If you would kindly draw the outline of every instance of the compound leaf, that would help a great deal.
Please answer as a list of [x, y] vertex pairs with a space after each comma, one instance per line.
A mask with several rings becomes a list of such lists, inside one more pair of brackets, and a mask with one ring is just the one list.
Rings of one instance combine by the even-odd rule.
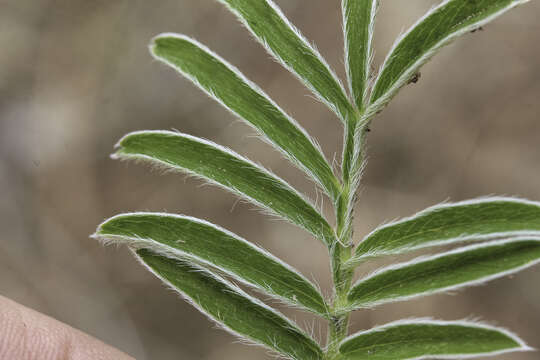
[[261, 167], [235, 153], [228, 149], [208, 141], [181, 133], [166, 131], [141, 131], [128, 134], [121, 139], [117, 145], [118, 149], [113, 157], [124, 159], [147, 160], [171, 169], [176, 169], [200, 176], [233, 192], [286, 219], [310, 232], [327, 244], [331, 244], [334, 238], [333, 231], [326, 221], [307, 200], [283, 180]]
[[185, 36], [173, 34], [163, 34], [154, 38], [151, 48], [151, 52], [156, 58], [172, 67], [192, 81], [208, 94], [256, 129], [260, 133], [273, 144], [295, 164], [304, 170], [334, 199], [339, 195], [340, 184], [318, 146], [300, 126], [282, 110], [259, 88], [247, 79], [236, 69], [201, 44]]
[[516, 238], [508, 240], [489, 242], [484, 244], [467, 246], [459, 249], [431, 257], [416, 259], [406, 263], [383, 268], [355, 284], [348, 296], [351, 306], [355, 308], [373, 307], [380, 304], [413, 298], [479, 284], [514, 273], [540, 262], [540, 238]]
[[291, 72], [299, 77], [302, 82], [345, 121], [350, 120], [350, 116], [353, 110], [340, 82], [320, 54], [287, 19], [277, 5], [271, 0], [218, 0], [226, 5], [252, 33], [268, 51], [272, 55]]
[[498, 355], [502, 353], [531, 350], [524, 342], [515, 335], [503, 329], [464, 321], [454, 321], [448, 322], [418, 319], [418, 320], [399, 321], [358, 333], [347, 338], [342, 342], [339, 349], [345, 360], [406, 360], [432, 358], [456, 359]]
[[342, 8], [344, 28], [346, 66], [349, 85], [356, 104], [359, 108], [363, 107], [368, 88], [369, 76], [371, 72], [371, 62], [373, 50], [372, 45], [375, 17], [378, 5], [378, 0], [342, 0]]
[[225, 329], [240, 337], [265, 346], [277, 352], [299, 360], [309, 359], [317, 360], [322, 359], [322, 352], [318, 344], [301, 330], [297, 326], [282, 315], [223, 279], [191, 263], [172, 259], [158, 255], [146, 249], [137, 250], [137, 257], [160, 279], [178, 292], [202, 312]]
[[232, 233], [215, 225], [199, 219], [178, 215], [155, 213], [133, 213], [118, 215], [109, 219], [99, 226], [95, 236], [106, 241], [126, 244], [132, 248], [143, 249], [150, 249], [155, 253], [177, 259], [190, 258], [214, 267], [238, 280], [294, 305], [301, 306], [325, 317], [328, 311], [324, 300], [313, 284], [303, 277], [300, 273], [270, 254]]
[[396, 94], [400, 88], [411, 80], [422, 66], [444, 46], [461, 36], [475, 30], [516, 6], [529, 0], [447, 0], [431, 10], [397, 40], [382, 66], [371, 95], [371, 102], [376, 111], [386, 104]]
[[409, 218], [396, 222], [383, 225], [367, 235], [357, 248], [353, 262], [357, 262], [362, 258], [401, 253], [425, 247], [454, 243], [462, 241], [491, 239], [531, 233], [540, 233], [540, 203], [510, 198], [494, 197], [437, 205], [427, 209]]

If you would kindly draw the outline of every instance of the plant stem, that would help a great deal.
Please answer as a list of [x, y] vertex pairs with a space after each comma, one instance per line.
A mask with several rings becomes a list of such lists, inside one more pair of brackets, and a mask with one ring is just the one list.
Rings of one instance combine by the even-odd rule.
[[352, 251], [352, 244], [344, 245], [337, 243], [334, 248], [332, 254], [332, 262], [334, 281], [334, 287], [335, 295], [333, 303], [333, 309], [334, 315], [330, 318], [328, 333], [327, 360], [334, 360], [338, 358], [338, 345], [347, 335], [349, 317], [349, 313], [343, 314], [336, 314], [335, 311], [347, 303], [347, 294], [351, 286], [353, 271], [351, 270], [343, 269], [342, 265], [346, 259], [350, 258]]
[[[345, 128], [343, 157], [342, 164], [342, 191], [336, 205], [336, 233], [338, 240], [330, 250], [331, 256], [334, 287], [334, 297], [332, 307], [333, 315], [330, 320], [328, 328], [328, 339], [326, 355], [326, 360], [337, 360], [339, 356], [338, 344], [347, 336], [350, 313], [343, 314], [338, 311], [347, 305], [347, 295], [351, 286], [354, 271], [343, 267], [344, 263], [351, 258], [353, 249], [352, 237], [353, 231], [353, 209], [363, 160], [364, 122], [361, 120], [364, 112], [360, 111], [352, 115]], [[361, 136], [357, 136], [357, 131], [361, 131]]]

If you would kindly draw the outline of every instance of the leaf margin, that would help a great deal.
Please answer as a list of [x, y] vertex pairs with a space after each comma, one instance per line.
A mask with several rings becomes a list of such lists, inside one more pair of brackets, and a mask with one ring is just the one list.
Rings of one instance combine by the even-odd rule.
[[379, 4], [379, 0], [366, 0], [371, 3], [370, 16], [370, 21], [367, 27], [368, 31], [367, 44], [363, 44], [368, 48], [365, 51], [364, 64], [364, 68], [362, 72], [362, 90], [361, 95], [356, 89], [355, 91], [353, 70], [351, 66], [350, 49], [350, 39], [348, 27], [350, 15], [347, 10], [348, 6], [351, 2], [362, 0], [342, 0], [342, 17], [344, 44], [344, 58], [347, 82], [351, 96], [355, 104], [358, 108], [362, 108], [367, 105], [366, 102], [369, 98], [369, 93], [371, 82], [375, 79], [370, 79], [371, 71], [371, 67], [373, 63], [374, 52], [373, 47], [373, 43], [375, 20], [378, 10]]
[[499, 196], [487, 196], [454, 202], [444, 202], [433, 205], [423, 209], [409, 216], [397, 219], [397, 220], [384, 223], [376, 227], [366, 235], [358, 244], [353, 257], [345, 265], [349, 267], [353, 267], [364, 259], [401, 254], [426, 248], [457, 244], [472, 241], [486, 241], [504, 237], [527, 236], [536, 236], [540, 235], [540, 230], [536, 230], [528, 231], [524, 230], [503, 232], [498, 232], [486, 234], [478, 234], [464, 235], [440, 241], [433, 241], [422, 244], [418, 246], [406, 246], [398, 247], [393, 251], [374, 251], [358, 254], [361, 245], [379, 231], [414, 220], [446, 208], [479, 204], [494, 202], [504, 202], [517, 203], [527, 205], [534, 205], [540, 209], [540, 202], [517, 197]]
[[[158, 255], [180, 261], [184, 261], [193, 262], [205, 268], [212, 273], [212, 271], [206, 267], [210, 266], [216, 269], [237, 281], [251, 287], [261, 293], [269, 295], [281, 301], [290, 307], [294, 307], [315, 313], [325, 318], [329, 317], [329, 308], [320, 290], [317, 285], [308, 279], [299, 271], [281, 259], [261, 247], [250, 242], [229, 230], [205, 220], [186, 215], [168, 213], [152, 212], [132, 212], [118, 214], [104, 220], [98, 227], [96, 231], [91, 237], [98, 240], [105, 245], [113, 244], [118, 245], [125, 245], [132, 250], [147, 249]], [[267, 288], [243, 278], [235, 273], [199, 256], [173, 247], [150, 238], [146, 239], [127, 236], [100, 233], [103, 226], [110, 222], [120, 218], [140, 215], [161, 216], [181, 219], [194, 222], [209, 227], [237, 240], [282, 266], [294, 274], [298, 276], [314, 289], [320, 296], [323, 305], [326, 309], [326, 313], [320, 312], [299, 302], [293, 303], [293, 300], [282, 296], [272, 290], [270, 285]]]
[[351, 288], [348, 294], [349, 301], [349, 305], [339, 311], [348, 311], [358, 309], [370, 309], [384, 304], [412, 300], [417, 299], [436, 294], [442, 294], [463, 289], [469, 287], [482, 285], [490, 281], [502, 278], [522, 271], [540, 263], [540, 255], [536, 260], [532, 260], [525, 264], [505, 271], [499, 272], [473, 280], [463, 282], [453, 285], [404, 296], [395, 297], [367, 303], [362, 305], [354, 304], [354, 302], [350, 297], [357, 286], [376, 277], [385, 273], [403, 269], [423, 263], [434, 261], [445, 257], [491, 247], [495, 247], [520, 242], [536, 242], [540, 247], [540, 235], [533, 237], [519, 237], [501, 240], [496, 240], [484, 243], [469, 245], [434, 255], [428, 255], [420, 256], [408, 261], [393, 264], [379, 268], [363, 278], [359, 279]]
[[[119, 140], [115, 146], [116, 152], [111, 155], [111, 158], [117, 160], [130, 160], [148, 162], [153, 165], [165, 166], [168, 171], [176, 171], [190, 175], [212, 184], [254, 204], [268, 214], [297, 226], [312, 234], [324, 244], [328, 246], [335, 242], [335, 235], [328, 221], [309, 199], [281, 178], [269, 170], [247, 158], [226, 147], [209, 140], [176, 131], [156, 130], [142, 130], [131, 132], [125, 135]], [[318, 233], [310, 229], [305, 223], [297, 222], [283, 214], [281, 214], [266, 204], [230, 186], [227, 186], [217, 181], [181, 166], [171, 163], [143, 154], [130, 154], [120, 152], [123, 146], [122, 142], [132, 136], [144, 135], [147, 134], [160, 134], [185, 138], [191, 141], [197, 142], [222, 152], [250, 166], [259, 171], [285, 190], [287, 190], [304, 202], [314, 213], [320, 217], [321, 223], [320, 225], [321, 231]]]
[[[501, 333], [517, 343], [520, 347], [517, 349], [511, 349], [488, 353], [469, 355], [455, 355], [443, 356], [437, 355], [437, 358], [442, 359], [452, 359], [461, 358], [466, 359], [487, 356], [495, 356], [512, 352], [519, 352], [534, 351], [535, 349], [526, 344], [518, 335], [503, 327], [496, 327], [479, 321], [461, 320], [448, 321], [440, 320], [435, 320], [431, 318], [410, 318], [399, 320], [373, 327], [367, 330], [358, 332], [350, 335], [340, 342], [339, 349], [346, 343], [361, 335], [368, 334], [394, 327], [404, 325], [418, 324], [435, 325], [455, 325], [497, 331]], [[423, 355], [423, 356], [406, 359], [407, 360], [423, 360], [432, 359], [434, 355]]]
[[473, 24], [467, 26], [456, 32], [444, 38], [429, 49], [412, 65], [404, 72], [398, 78], [387, 90], [375, 99], [374, 98], [375, 91], [381, 75], [382, 75], [386, 65], [392, 56], [395, 49], [401, 42], [408, 35], [420, 24], [432, 14], [453, 0], [445, 0], [433, 7], [421, 17], [406, 31], [396, 38], [393, 45], [381, 65], [376, 78], [373, 83], [372, 90], [369, 100], [369, 105], [366, 113], [371, 117], [380, 112], [409, 80], [424, 65], [441, 49], [448, 45], [461, 36], [466, 34], [494, 20], [506, 12], [518, 6], [528, 2], [531, 0], [512, 0], [511, 4], [489, 16]]
[[246, 19], [242, 16], [238, 10], [228, 3], [228, 0], [217, 0], [236, 16], [242, 25], [249, 31], [252, 36], [274, 59], [294, 76], [324, 104], [333, 112], [337, 115], [340, 120], [344, 123], [352, 120], [351, 115], [354, 111], [347, 93], [341, 81], [325, 59], [318, 50], [286, 16], [280, 7], [272, 0], [262, 0], [270, 7], [283, 23], [287, 27], [295, 34], [297, 39], [314, 57], [318, 59], [323, 68], [327, 71], [340, 93], [341, 99], [345, 103], [341, 105], [347, 108], [341, 110], [339, 105], [334, 103], [328, 99], [318, 90], [313, 86], [311, 82], [300, 75], [293, 66], [288, 64], [285, 60], [264, 41], [255, 32], [251, 27]]
[[[341, 187], [341, 183], [337, 178], [319, 144], [298, 122], [283, 109], [259, 86], [248, 78], [235, 66], [226, 60], [207, 46], [193, 38], [186, 35], [170, 32], [164, 32], [153, 37], [148, 47], [151, 55], [154, 59], [165, 64], [187, 79], [210, 98], [218, 103], [236, 118], [240, 119], [247, 125], [254, 130], [257, 135], [265, 142], [269, 144], [290, 162], [301, 170], [334, 200], [339, 194]], [[261, 129], [234, 110], [229, 106], [219, 97], [205, 87], [197, 78], [181, 68], [167, 59], [156, 54], [157, 41], [166, 38], [174, 38], [174, 39], [187, 42], [201, 50], [221, 64], [242, 82], [242, 84], [261, 97], [290, 124], [294, 128], [306, 139], [308, 144], [312, 147], [312, 155], [320, 156], [321, 164], [324, 168], [319, 171], [310, 168], [306, 165], [291, 151], [280, 145]], [[323, 177], [321, 171], [325, 173]]]
[[[190, 305], [206, 317], [213, 323], [221, 329], [227, 332], [241, 340], [247, 340], [255, 345], [260, 346], [273, 352], [280, 354], [285, 354], [296, 360], [294, 354], [290, 354], [280, 351], [256, 339], [252, 338], [247, 335], [243, 335], [231, 328], [220, 320], [215, 318], [199, 305], [195, 300], [173, 285], [170, 281], [159, 274], [144, 261], [138, 253], [140, 251], [131, 251], [134, 257], [144, 268], [157, 278], [169, 289], [179, 296]], [[303, 330], [299, 327], [290, 319], [264, 303], [260, 300], [251, 296], [234, 284], [215, 274], [204, 268], [192, 263], [179, 261], [184, 263], [214, 280], [229, 288], [228, 291], [235, 293], [263, 309], [269, 312], [285, 321], [290, 329], [294, 330], [305, 336], [305, 339], [311, 342], [311, 345], [315, 346], [321, 356], [318, 360], [322, 360], [322, 350], [317, 342]], [[173, 261], [180, 262], [176, 259], [168, 259]]]

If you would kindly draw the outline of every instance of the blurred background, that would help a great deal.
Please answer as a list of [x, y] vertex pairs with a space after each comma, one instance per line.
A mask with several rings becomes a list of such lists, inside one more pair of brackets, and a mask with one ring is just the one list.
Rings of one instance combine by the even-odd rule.
[[[117, 213], [131, 211], [167, 211], [200, 217], [216, 223], [260, 245], [295, 266], [329, 293], [331, 288], [326, 251], [321, 244], [297, 228], [265, 216], [232, 195], [191, 178], [151, 171], [145, 166], [114, 161], [108, 158], [116, 141], [127, 132], [145, 129], [176, 129], [226, 145], [269, 168], [315, 199], [314, 185], [270, 147], [258, 140], [250, 129], [171, 70], [151, 59], [146, 49], [151, 37], [161, 32], [176, 32], [191, 35], [237, 66], [318, 139], [328, 159], [339, 159], [342, 130], [338, 120], [259, 46], [224, 7], [211, 0], [162, 0], [158, 2], [135, 0], [0, 0], [0, 293], [87, 332], [140, 359], [268, 359], [265, 350], [239, 345], [233, 337], [219, 330], [140, 267], [124, 248], [103, 247], [88, 237], [102, 220]], [[419, 84], [408, 86], [374, 122], [369, 140], [369, 160], [356, 213], [357, 241], [377, 224], [402, 217], [444, 200], [454, 201], [492, 194], [520, 196], [540, 201], [540, 45], [539, 2], [530, 2], [445, 49], [423, 69]], [[351, 324], [354, 331], [405, 317], [431, 317], [449, 320], [468, 318], [482, 319], [518, 332], [532, 347], [540, 347], [540, 267], [533, 268], [512, 277], [450, 295], [439, 295], [356, 313]], [[341, 6], [338, 0], [279, 0], [284, 12], [318, 47], [343, 80]], [[396, 36], [437, 2], [426, 0], [382, 1], [376, 29], [376, 67], [380, 64]], [[280, 308], [323, 340], [326, 326], [297, 311]], [[540, 358], [538, 353], [500, 356], [504, 359], [529, 360]], [[371, 268], [361, 268], [359, 276]]]

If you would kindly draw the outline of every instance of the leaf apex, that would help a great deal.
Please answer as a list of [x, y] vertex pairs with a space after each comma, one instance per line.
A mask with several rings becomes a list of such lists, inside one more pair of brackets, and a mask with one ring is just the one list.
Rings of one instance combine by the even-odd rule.
[[134, 213], [124, 213], [118, 214], [108, 218], [103, 221], [98, 225], [95, 233], [90, 236], [91, 237], [97, 239], [102, 239], [106, 236], [112, 234], [108, 232], [107, 233], [106, 226], [108, 225], [117, 219], [120, 218], [133, 215], [142, 214], [147, 214], [145, 213], [141, 213], [138, 212]]
[[153, 134], [174, 135], [178, 135], [178, 133], [172, 131], [160, 130], [140, 130], [138, 131], [133, 131], [128, 133], [121, 137], [113, 147], [116, 151], [110, 155], [110, 158], [114, 160], [121, 160], [125, 159], [128, 153], [124, 152], [126, 143], [130, 139], [139, 135], [144, 135], [144, 134], [148, 135]]
[[101, 240], [101, 238], [99, 234], [97, 233], [100, 231], [99, 226], [95, 233], [94, 233], [90, 235], [89, 234], [89, 238], [99, 241]]
[[169, 40], [180, 40], [184, 41], [201, 46], [203, 45], [199, 43], [194, 39], [186, 35], [170, 32], [165, 32], [157, 35], [152, 38], [149, 45], [148, 44], [149, 51], [153, 58], [160, 61], [165, 63], [172, 67], [177, 68], [161, 54], [159, 54], [159, 49], [167, 44], [164, 44]]
[[108, 222], [111, 219], [107, 219], [104, 223], [100, 224], [96, 230], [97, 231], [89, 236], [89, 237], [94, 240], [98, 241], [101, 245], [106, 246], [113, 244], [120, 245], [121, 243], [115, 241], [104, 232], [102, 225]]
[[185, 35], [171, 32], [164, 32], [158, 34], [151, 38], [150, 46], [154, 45], [158, 45], [159, 41], [162, 40], [170, 38], [181, 39], [186, 40], [190, 40], [191, 38]]

